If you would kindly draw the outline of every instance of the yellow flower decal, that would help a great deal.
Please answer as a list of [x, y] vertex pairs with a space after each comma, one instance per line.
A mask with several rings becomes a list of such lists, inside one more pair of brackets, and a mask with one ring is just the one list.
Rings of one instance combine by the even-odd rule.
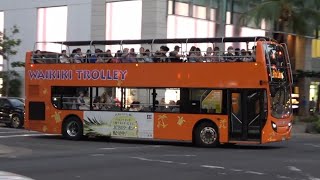
[[187, 121], [183, 119], [185, 118], [178, 116], [178, 120], [177, 123], [180, 127], [181, 126]]
[[45, 87], [42, 92], [44, 96], [45, 95], [49, 92], [48, 91]]
[[47, 132], [48, 129], [46, 125], [45, 124], [42, 128], [43, 133], [44, 132]]
[[270, 138], [269, 136], [268, 141], [276, 141], [276, 139], [274, 138], [276, 134], [274, 133], [276, 132], [272, 132], [271, 134], [270, 132]]
[[222, 129], [220, 128], [226, 129], [227, 127], [227, 120], [225, 119], [221, 119], [223, 120], [220, 120], [219, 128]]
[[61, 118], [61, 114], [60, 116], [61, 112], [62, 111], [57, 112], [56, 110], [55, 113], [52, 115], [50, 116], [55, 119], [56, 123], [58, 123], [62, 121]]
[[160, 127], [165, 128], [169, 125], [165, 123], [165, 119], [167, 119], [167, 115], [165, 114], [162, 115], [160, 115], [159, 114], [157, 127], [160, 128]]
[[123, 82], [123, 81], [119, 79], [117, 82], [117, 86], [120, 87], [121, 87], [121, 86]]

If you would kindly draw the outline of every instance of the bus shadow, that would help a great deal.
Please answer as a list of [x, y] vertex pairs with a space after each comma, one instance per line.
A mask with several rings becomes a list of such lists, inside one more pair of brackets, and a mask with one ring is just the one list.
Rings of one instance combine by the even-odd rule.
[[287, 148], [287, 147], [280, 145], [248, 145], [232, 144], [223, 144], [218, 147], [222, 149], [227, 149], [244, 150], [265, 150], [280, 149]]
[[[92, 142], [99, 143], [115, 143], [124, 144], [151, 145], [160, 145], [167, 146], [186, 147], [196, 148], [207, 149], [216, 149], [214, 148], [204, 148], [193, 146], [195, 145], [191, 142], [187, 141], [173, 141], [155, 140], [139, 139], [121, 138], [99, 137], [86, 137], [77, 141], [79, 142], [88, 142], [88, 143]], [[281, 145], [250, 145], [230, 144], [222, 144], [217, 147], [217, 149], [244, 150], [264, 150], [281, 149], [286, 148], [285, 146]], [[38, 136], [33, 138], [48, 139], [53, 139], [57, 140], [70, 141], [65, 139], [60, 135], [53, 135], [49, 136]]]

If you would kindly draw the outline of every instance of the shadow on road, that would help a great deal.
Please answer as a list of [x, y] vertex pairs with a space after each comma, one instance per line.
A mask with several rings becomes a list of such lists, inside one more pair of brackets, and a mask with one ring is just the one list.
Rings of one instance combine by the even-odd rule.
[[[79, 141], [79, 142], [83, 142], [90, 143], [90, 142], [95, 143], [107, 143], [105, 142], [112, 143], [126, 144], [151, 145], [157, 145], [176, 146], [198, 148], [200, 147], [195, 147], [192, 142], [180, 141], [174, 141], [154, 140], [143, 140], [139, 139], [121, 138], [100, 137], [89, 138], [87, 137], [80, 140]], [[287, 147], [280, 145], [247, 145], [227, 144], [222, 144], [217, 148], [222, 149], [240, 149], [259, 150], [263, 150], [278, 149], [287, 148]], [[63, 138], [62, 136], [58, 135], [55, 135], [51, 136], [38, 136], [33, 138], [46, 139], [52, 139], [66, 141], [70, 141]]]

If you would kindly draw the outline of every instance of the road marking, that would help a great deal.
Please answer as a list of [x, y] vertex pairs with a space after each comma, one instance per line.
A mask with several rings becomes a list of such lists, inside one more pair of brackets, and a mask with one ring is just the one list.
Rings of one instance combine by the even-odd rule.
[[177, 164], [183, 165], [187, 165], [189, 163], [179, 163]]
[[166, 163], [173, 163], [175, 162], [171, 161], [160, 160], [157, 162]]
[[277, 178], [284, 179], [292, 179], [290, 177], [279, 175], [277, 175]]
[[245, 173], [250, 174], [260, 175], [264, 175], [265, 173], [258, 172], [254, 171], [245, 171]]
[[194, 157], [197, 155], [185, 155], [171, 154], [166, 154], [162, 156], [173, 157]]
[[162, 160], [151, 159], [140, 157], [131, 157], [129, 158], [137, 159], [142, 161], [157, 162], [163, 163], [174, 164], [187, 165], [187, 163], [175, 162], [174, 161]]
[[289, 170], [297, 172], [301, 172], [303, 170], [296, 168], [298, 167], [291, 166], [287, 166]]
[[108, 150], [123, 149], [128, 149], [143, 148], [158, 148], [162, 146], [127, 146], [129, 147], [123, 146], [119, 146], [121, 147], [113, 147], [109, 148], [111, 147], [103, 148], [98, 148], [98, 150]]
[[320, 180], [320, 178], [313, 177], [309, 175], [308, 176], [308, 180]]
[[92, 154], [89, 156], [94, 156], [95, 157], [100, 156], [104, 156], [104, 154]]
[[205, 165], [201, 165], [201, 167], [215, 169], [225, 169], [225, 167], [217, 166]]
[[0, 179], [4, 179], [2, 180], [9, 179], [24, 180], [35, 180], [27, 177], [12, 173], [3, 171], [0, 171]]
[[307, 143], [303, 145], [315, 147], [317, 148], [320, 148], [320, 145], [319, 144], [315, 144]]
[[232, 171], [238, 172], [242, 172], [244, 170], [238, 169], [229, 169]]
[[21, 134], [19, 135], [12, 135], [4, 136], [0, 136], [0, 138], [6, 138], [21, 137], [28, 137], [43, 136], [57, 136], [54, 134]]
[[99, 148], [99, 150], [115, 150], [117, 148]]

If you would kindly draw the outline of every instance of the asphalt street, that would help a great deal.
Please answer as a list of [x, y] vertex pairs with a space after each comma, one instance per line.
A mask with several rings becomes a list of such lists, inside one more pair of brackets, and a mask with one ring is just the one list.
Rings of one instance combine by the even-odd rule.
[[315, 135], [300, 133], [295, 133], [291, 141], [255, 146], [225, 146], [217, 148], [197, 148], [188, 143], [166, 142], [157, 142], [117, 139], [109, 140], [105, 138], [74, 141], [65, 140], [58, 136], [46, 135], [21, 129], [14, 129], [6, 128], [0, 125], [0, 179], [12, 179], [16, 176], [24, 176], [19, 179], [51, 180], [94, 179], [111, 179], [115, 180], [132, 179], [147, 180], [181, 179], [185, 180], [212, 179], [216, 180], [239, 179], [247, 180], [251, 179], [268, 180], [278, 179], [299, 180], [320, 180], [320, 135]]

